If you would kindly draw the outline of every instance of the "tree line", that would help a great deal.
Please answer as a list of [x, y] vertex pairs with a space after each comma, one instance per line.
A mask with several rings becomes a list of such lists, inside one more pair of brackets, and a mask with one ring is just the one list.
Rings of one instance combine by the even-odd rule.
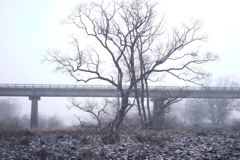
[[[11, 130], [28, 129], [30, 126], [30, 116], [26, 114], [22, 115], [21, 110], [22, 108], [19, 101], [17, 99], [11, 98], [2, 98], [4, 99], [0, 99], [0, 131], [3, 130]], [[64, 126], [64, 124], [60, 117], [56, 115], [49, 116], [45, 116], [41, 114], [38, 117], [38, 128], [41, 129], [58, 129]]]

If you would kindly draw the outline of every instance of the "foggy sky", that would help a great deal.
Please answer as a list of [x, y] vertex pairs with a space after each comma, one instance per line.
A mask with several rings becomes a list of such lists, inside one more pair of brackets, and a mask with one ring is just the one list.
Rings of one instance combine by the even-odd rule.
[[[74, 80], [66, 76], [59, 73], [53, 73], [54, 66], [46, 63], [41, 63], [48, 48], [67, 48], [67, 42], [69, 35], [73, 33], [72, 27], [60, 25], [60, 21], [68, 16], [71, 10], [76, 4], [84, 2], [84, 0], [43, 0], [39, 1], [35, 0], [0, 0], [0, 79], [1, 84], [9, 83], [16, 84], [77, 84]], [[214, 76], [234, 75], [239, 76], [240, 72], [239, 62], [240, 56], [240, 21], [239, 17], [240, 13], [239, 7], [240, 2], [237, 0], [231, 0], [227, 1], [223, 0], [203, 0], [199, 1], [193, 0], [158, 0], [161, 12], [166, 14], [165, 19], [167, 22], [174, 25], [192, 18], [201, 20], [204, 24], [203, 31], [209, 35], [207, 43], [202, 46], [202, 50], [211, 52], [220, 56], [220, 60], [218, 64], [210, 64], [207, 69], [212, 72]], [[75, 112], [70, 112], [64, 107], [67, 103], [65, 98], [42, 98], [39, 104], [39, 112], [50, 115], [57, 113], [60, 115], [70, 115]], [[23, 113], [30, 114], [30, 102], [26, 96], [25, 98], [19, 98], [23, 109]]]

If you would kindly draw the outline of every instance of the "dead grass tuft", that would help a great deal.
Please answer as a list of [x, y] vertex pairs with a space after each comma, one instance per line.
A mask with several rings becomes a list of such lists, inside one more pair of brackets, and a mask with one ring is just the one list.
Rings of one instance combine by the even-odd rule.
[[30, 138], [28, 136], [23, 138], [19, 141], [20, 146], [21, 145], [28, 146], [30, 142]]
[[209, 130], [203, 130], [196, 132], [196, 134], [194, 135], [199, 136], [207, 136], [209, 132]]
[[104, 145], [105, 144], [115, 144], [119, 142], [120, 141], [120, 137], [119, 133], [115, 132], [111, 132], [107, 133], [105, 136], [104, 135], [101, 139]]
[[36, 157], [37, 156], [42, 160], [46, 160], [49, 155], [51, 155], [47, 150], [43, 148], [43, 149], [40, 150], [35, 152]]
[[92, 150], [88, 149], [86, 150], [85, 150], [81, 153], [81, 157], [85, 159], [93, 159], [97, 156], [96, 155]]

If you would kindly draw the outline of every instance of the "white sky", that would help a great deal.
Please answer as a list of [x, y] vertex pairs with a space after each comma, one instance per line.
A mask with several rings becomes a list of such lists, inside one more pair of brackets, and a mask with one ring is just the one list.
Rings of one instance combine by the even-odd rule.
[[[54, 66], [46, 63], [41, 63], [47, 49], [52, 48], [60, 48], [67, 45], [67, 38], [73, 31], [71, 27], [60, 25], [60, 21], [65, 18], [70, 13], [70, 9], [74, 7], [76, 4], [84, 2], [84, 0], [21, 0], [0, 0], [0, 84], [8, 83], [19, 84], [75, 84], [74, 80], [66, 76], [59, 73], [53, 73]], [[217, 64], [209, 65], [207, 70], [212, 72], [214, 76], [234, 75], [239, 76], [240, 72], [239, 62], [240, 58], [240, 8], [240, 0], [181, 0], [157, 0], [162, 5], [159, 9], [166, 13], [166, 21], [173, 24], [177, 24], [193, 18], [202, 20], [204, 24], [203, 31], [209, 35], [208, 42], [203, 46], [203, 50], [209, 51], [218, 54], [222, 60]], [[64, 107], [67, 103], [65, 98], [42, 98], [39, 102], [39, 112], [44, 114], [51, 115], [57, 113], [60, 115], [72, 115], [75, 111], [70, 112]], [[30, 114], [30, 101], [26, 98], [19, 98], [25, 114]]]

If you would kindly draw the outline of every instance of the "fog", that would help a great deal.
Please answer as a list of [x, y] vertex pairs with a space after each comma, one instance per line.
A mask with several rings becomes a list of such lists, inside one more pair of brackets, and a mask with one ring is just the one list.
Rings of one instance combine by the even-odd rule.
[[[74, 0], [70, 1], [58, 0], [51, 0], [35, 1], [23, 0], [21, 1], [15, 0], [4, 1], [0, 1], [0, 43], [0, 84], [84, 84], [78, 83], [73, 79], [66, 75], [54, 72], [54, 65], [40, 62], [49, 48], [68, 49], [68, 38], [70, 34], [77, 32], [77, 30], [69, 26], [64, 25], [60, 25], [60, 21], [68, 16], [71, 9], [78, 4], [87, 1], [81, 0]], [[210, 1], [206, 0], [196, 2], [191, 0], [163, 0], [159, 2], [161, 12], [165, 14], [166, 22], [170, 25], [174, 25], [192, 18], [202, 20], [204, 24], [203, 30], [208, 36], [208, 41], [201, 46], [201, 51], [209, 51], [220, 56], [220, 62], [202, 66], [203, 68], [212, 73], [214, 77], [233, 75], [238, 77], [240, 74], [239, 62], [240, 56], [240, 36], [239, 1], [235, 0], [225, 1], [214, 0]], [[41, 97], [39, 104], [39, 113], [45, 115], [49, 116], [57, 114], [62, 117], [67, 124], [76, 123], [76, 118], [72, 115], [76, 114], [83, 116], [83, 114], [75, 109], [70, 110], [65, 106], [69, 104], [67, 98], [45, 97]], [[22, 108], [22, 115], [30, 115], [31, 105], [31, 101], [26, 97], [13, 97], [18, 99]], [[172, 80], [170, 79], [163, 85], [184, 85], [185, 83]], [[99, 82], [89, 83], [92, 84], [99, 84]], [[235, 116], [239, 116], [237, 113]]]

